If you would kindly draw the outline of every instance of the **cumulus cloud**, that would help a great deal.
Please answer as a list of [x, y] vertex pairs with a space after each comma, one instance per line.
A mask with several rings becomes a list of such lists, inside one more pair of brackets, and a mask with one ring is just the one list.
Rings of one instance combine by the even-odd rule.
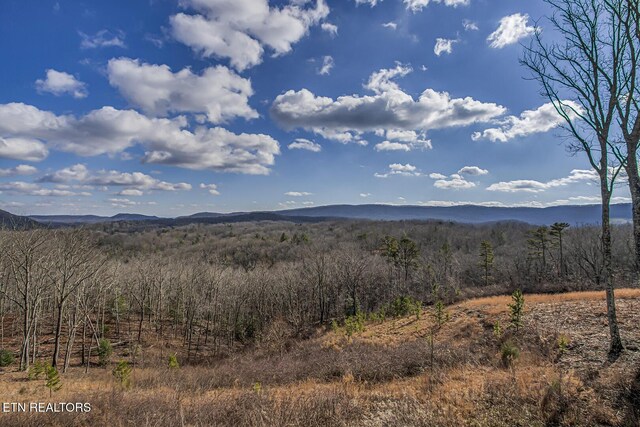
[[402, 176], [422, 176], [421, 172], [418, 170], [416, 166], [409, 164], [401, 164], [395, 163], [389, 165], [389, 170], [385, 173], [375, 173], [374, 176], [378, 178], [387, 178], [391, 176], [397, 175]]
[[205, 113], [210, 123], [221, 123], [236, 117], [242, 117], [246, 119], [257, 118], [259, 114], [249, 106], [248, 101], [253, 94], [250, 80], [242, 78], [234, 72], [223, 66], [210, 67], [203, 70], [199, 75], [186, 68], [175, 73], [166, 65], [154, 65], [143, 63], [136, 59], [121, 58], [109, 60], [108, 67], [109, 83], [118, 89], [129, 102], [151, 115], [164, 116], [170, 113]]
[[536, 31], [535, 27], [528, 25], [529, 15], [517, 13], [512, 15], [506, 16], [500, 20], [498, 28], [488, 36], [487, 40], [490, 44], [490, 47], [499, 49], [518, 42], [522, 39], [532, 35]]
[[455, 39], [436, 38], [436, 43], [434, 47], [434, 52], [436, 56], [440, 56], [445, 53], [450, 55], [453, 51], [453, 45], [459, 41]]
[[49, 151], [43, 143], [34, 138], [8, 137], [0, 137], [0, 158], [4, 158], [27, 161], [31, 161], [35, 162], [44, 160], [48, 155]]
[[406, 75], [412, 71], [410, 67], [399, 64], [395, 68], [381, 70], [371, 75], [364, 88], [375, 94], [364, 96], [352, 95], [342, 96], [335, 99], [316, 95], [307, 89], [297, 91], [289, 90], [275, 99], [271, 108], [271, 116], [285, 129], [303, 128], [342, 143], [362, 141], [361, 133], [391, 130], [425, 132], [429, 130], [447, 128], [491, 121], [505, 112], [505, 108], [493, 103], [484, 103], [469, 97], [463, 98], [452, 98], [448, 93], [427, 89], [416, 99], [400, 89], [394, 79]]
[[[197, 127], [194, 131], [186, 130], [188, 124], [184, 116], [171, 119], [159, 118], [149, 118], [133, 110], [119, 110], [112, 107], [104, 107], [80, 117], [69, 115], [59, 116], [22, 103], [0, 104], [0, 138], [0, 156], [29, 160], [46, 158], [44, 145], [36, 140], [44, 141], [53, 148], [83, 156], [93, 156], [103, 154], [117, 154], [134, 145], [142, 144], [146, 149], [142, 162], [171, 165], [192, 169], [203, 169], [251, 174], [268, 174], [270, 166], [274, 164], [275, 156], [280, 152], [278, 142], [269, 136], [261, 134], [236, 134], [223, 128]], [[30, 140], [26, 148], [19, 143], [25, 139]]]
[[367, 198], [371, 196], [371, 193], [361, 193], [358, 195], [362, 198]]
[[220, 195], [220, 193], [216, 184], [207, 184], [201, 183], [200, 186], [201, 189], [204, 189], [208, 191], [211, 195], [216, 195], [214, 196]]
[[332, 56], [324, 56], [322, 66], [316, 72], [320, 75], [329, 75], [334, 66], [334, 60]]
[[95, 172], [90, 171], [84, 164], [77, 164], [46, 175], [39, 179], [39, 182], [60, 183], [76, 183], [82, 185], [86, 185], [127, 187], [128, 189], [143, 190], [171, 191], [188, 190], [192, 188], [191, 184], [185, 183], [171, 183], [154, 178], [141, 172], [122, 172], [114, 170], [102, 170]]
[[435, 177], [436, 175], [437, 179], [434, 183], [434, 187], [441, 189], [451, 189], [455, 190], [472, 188], [476, 186], [476, 183], [468, 181], [462, 175], [458, 174], [453, 174], [448, 177], [444, 177], [439, 174], [431, 174], [430, 177]]
[[19, 175], [31, 175], [37, 173], [38, 169], [32, 166], [28, 165], [19, 165], [12, 168], [4, 169], [0, 169], [0, 177], [3, 177]]
[[381, 25], [385, 28], [389, 28], [393, 30], [396, 30], [397, 28], [397, 23], [392, 21], [388, 22]]
[[320, 152], [322, 149], [321, 145], [307, 139], [301, 138], [297, 138], [294, 142], [288, 145], [288, 149], [299, 149], [306, 150], [314, 152]]
[[479, 29], [477, 22], [466, 19], [464, 19], [462, 24], [465, 31], [478, 31]]
[[20, 181], [13, 181], [15, 182], [0, 183], [0, 192], [5, 192], [10, 194], [19, 195], [53, 197], [89, 196], [91, 196], [91, 193], [85, 192], [76, 192], [65, 189], [55, 189], [45, 188], [35, 183], [31, 183]]
[[89, 35], [82, 32], [78, 32], [81, 38], [81, 49], [88, 49], [108, 47], [116, 47], [125, 48], [126, 46], [124, 41], [125, 37], [125, 33], [121, 31], [112, 32], [108, 30], [102, 30], [93, 35]]
[[295, 197], [306, 197], [312, 195], [312, 193], [308, 192], [298, 192], [293, 191], [289, 192], [286, 192], [285, 194], [286, 196]]
[[464, 175], [468, 175], [477, 176], [486, 175], [490, 172], [489, 171], [485, 169], [483, 169], [477, 166], [465, 166], [459, 170], [457, 174]]
[[337, 36], [338, 32], [338, 27], [335, 25], [327, 22], [323, 22], [321, 25], [321, 29], [329, 34], [333, 37]]
[[[402, 0], [408, 10], [411, 10], [412, 12], [416, 12], [420, 11], [431, 3], [441, 3], [447, 6], [457, 7], [458, 6], [465, 6], [470, 4], [470, 0]], [[383, 0], [355, 0], [356, 4], [367, 4], [373, 7]]]
[[431, 179], [439, 180], [442, 180], [447, 178], [447, 176], [440, 173], [433, 173], [429, 174], [429, 176]]
[[378, 2], [383, 0], [355, 0], [357, 5], [362, 4], [368, 4], [372, 7], [376, 6]]
[[598, 178], [597, 174], [592, 170], [581, 170], [577, 169], [571, 171], [569, 176], [544, 182], [533, 180], [517, 180], [494, 183], [486, 189], [490, 191], [512, 193], [520, 192], [537, 193], [543, 192], [549, 189], [568, 185], [580, 182], [595, 182]]
[[[535, 110], [528, 110], [523, 112], [519, 117], [513, 116], [508, 117], [500, 123], [500, 127], [487, 129], [481, 132], [477, 132], [472, 135], [472, 140], [487, 139], [493, 142], [506, 142], [514, 138], [527, 136], [532, 134], [546, 132], [558, 127], [565, 123], [564, 119], [557, 111], [552, 103], [547, 103]], [[562, 109], [566, 112], [567, 116], [573, 120], [582, 112], [582, 108], [577, 104], [571, 101], [562, 101]]]
[[46, 72], [46, 78], [36, 80], [36, 87], [39, 93], [46, 92], [59, 96], [66, 94], [70, 95], [77, 99], [84, 98], [88, 95], [86, 84], [78, 80], [72, 75], [65, 72], [57, 71], [53, 69], [48, 69]]
[[184, 7], [196, 11], [195, 15], [179, 13], [170, 18], [171, 29], [173, 37], [204, 57], [228, 58], [232, 66], [241, 71], [261, 63], [266, 45], [276, 55], [286, 54], [292, 50], [292, 46], [308, 33], [310, 27], [316, 25], [329, 15], [329, 9], [324, 0], [316, 0], [314, 7], [307, 7], [308, 1], [291, 3], [281, 7], [270, 7], [268, 0], [183, 0], [179, 3]]
[[470, 0], [402, 0], [408, 9], [414, 12], [420, 11], [431, 3], [442, 3], [447, 6], [451, 6], [453, 7], [469, 5]]
[[373, 146], [376, 151], [411, 151], [410, 145], [396, 142], [384, 141]]
[[145, 193], [141, 190], [135, 189], [125, 189], [119, 192], [118, 191], [118, 195], [125, 196], [133, 196], [137, 197], [145, 195], [143, 194]]

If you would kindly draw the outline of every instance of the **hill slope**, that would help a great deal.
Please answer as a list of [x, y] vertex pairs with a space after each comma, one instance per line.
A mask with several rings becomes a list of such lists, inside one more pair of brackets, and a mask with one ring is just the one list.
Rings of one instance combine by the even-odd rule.
[[15, 215], [3, 210], [0, 210], [0, 227], [14, 229], [20, 229], [31, 228], [39, 226], [37, 222], [27, 217]]
[[[524, 325], [517, 333], [508, 328], [508, 296], [468, 300], [446, 308], [450, 319], [436, 328], [432, 308], [412, 316], [365, 322], [364, 331], [347, 336], [345, 326], [327, 332], [319, 330], [309, 339], [296, 338], [295, 330], [284, 321], [245, 353], [226, 359], [202, 360], [196, 367], [184, 363], [186, 355], [178, 353], [181, 367], [167, 371], [166, 358], [180, 346], [165, 338], [159, 346], [148, 342], [140, 349], [146, 362], [136, 366], [130, 390], [120, 391], [109, 369], [73, 367], [63, 376], [64, 387], [51, 398], [41, 381], [25, 381], [26, 373], [12, 372], [0, 376], [0, 386], [7, 401], [23, 402], [25, 393], [42, 402], [91, 402], [92, 411], [84, 414], [32, 414], [8, 413], [0, 415], [4, 424], [20, 426], [105, 425], [139, 425], [353, 427], [413, 426], [418, 427], [489, 426], [495, 427], [567, 425], [576, 426], [637, 426], [640, 422], [640, 293], [639, 289], [617, 290], [620, 326], [627, 349], [615, 362], [606, 359], [607, 333], [604, 292], [587, 292], [551, 295], [526, 295]], [[505, 345], [515, 346], [520, 350], [510, 366], [505, 366], [501, 360]], [[129, 347], [118, 347], [113, 359], [130, 358]], [[497, 321], [503, 331], [495, 333]], [[565, 345], [557, 345], [561, 336]]]

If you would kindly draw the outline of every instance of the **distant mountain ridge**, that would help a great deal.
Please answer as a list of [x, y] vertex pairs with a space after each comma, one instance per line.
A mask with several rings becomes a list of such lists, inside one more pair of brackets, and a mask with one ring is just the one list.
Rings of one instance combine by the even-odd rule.
[[108, 217], [109, 216], [88, 215], [33, 215], [28, 217], [31, 219], [44, 224], [89, 224], [110, 222], [123, 221], [141, 221], [156, 220], [160, 218], [156, 216], [150, 216], [138, 214], [121, 213]]
[[[468, 223], [480, 223], [502, 221], [520, 221], [532, 224], [548, 225], [560, 221], [568, 222], [573, 225], [584, 224], [595, 224], [601, 222], [601, 205], [565, 205], [541, 208], [529, 207], [500, 207], [473, 205], [441, 206], [422, 206], [412, 205], [408, 206], [392, 205], [369, 204], [367, 205], [333, 205], [284, 210], [277, 212], [285, 215], [338, 217], [343, 218], [381, 220], [439, 220]], [[631, 221], [631, 204], [613, 204], [611, 208], [611, 223], [622, 223]]]
[[15, 215], [3, 210], [0, 210], [0, 227], [4, 228], [17, 229], [31, 228], [38, 227], [40, 224], [33, 220], [27, 217], [23, 216]]
[[[315, 222], [327, 220], [348, 219], [396, 221], [405, 220], [436, 220], [466, 223], [486, 223], [502, 221], [518, 221], [536, 225], [547, 225], [557, 222], [567, 222], [573, 225], [601, 223], [601, 214], [600, 205], [566, 205], [542, 208], [528, 207], [499, 207], [474, 205], [442, 206], [411, 206], [371, 204], [363, 205], [332, 205], [275, 211], [237, 212], [231, 213], [199, 212], [191, 215], [172, 218], [163, 218], [138, 214], [122, 213], [110, 217], [91, 215], [37, 215], [28, 217], [43, 224], [59, 225], [92, 224], [126, 221], [169, 226], [184, 225], [192, 223], [211, 223], [265, 221]], [[611, 223], [626, 223], [631, 221], [631, 204], [616, 204], [611, 206]]]

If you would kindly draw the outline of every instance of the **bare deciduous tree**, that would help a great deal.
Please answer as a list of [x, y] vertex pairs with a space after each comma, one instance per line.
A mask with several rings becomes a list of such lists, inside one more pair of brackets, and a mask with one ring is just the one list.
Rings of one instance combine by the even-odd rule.
[[548, 44], [542, 41], [541, 31], [537, 31], [530, 47], [526, 48], [521, 63], [531, 71], [533, 78], [541, 84], [543, 96], [549, 99], [564, 121], [564, 128], [570, 137], [569, 148], [574, 152], [584, 152], [591, 166], [599, 178], [602, 203], [601, 235], [604, 260], [604, 275], [610, 336], [610, 355], [614, 356], [620, 353], [623, 347], [619, 332], [616, 313], [611, 252], [610, 203], [615, 181], [626, 161], [617, 146], [616, 111], [619, 99], [626, 94], [624, 82], [620, 80], [623, 72], [626, 41], [622, 27], [617, 24], [617, 6], [623, 1], [569, 0], [545, 0], [555, 12], [549, 18], [550, 25], [561, 35], [561, 41]]

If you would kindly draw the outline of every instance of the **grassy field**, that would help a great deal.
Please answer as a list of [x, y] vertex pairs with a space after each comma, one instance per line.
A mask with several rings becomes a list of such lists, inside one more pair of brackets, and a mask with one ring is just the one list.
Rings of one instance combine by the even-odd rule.
[[[232, 357], [170, 370], [165, 360], [172, 351], [172, 342], [145, 343], [131, 374], [131, 387], [122, 387], [111, 374], [114, 366], [125, 354], [115, 354], [109, 367], [92, 367], [86, 374], [83, 367], [73, 367], [61, 377], [63, 387], [50, 398], [43, 380], [28, 380], [26, 374], [6, 368], [0, 376], [0, 394], [3, 402], [90, 402], [92, 409], [89, 413], [0, 413], [1, 426], [303, 426], [544, 426], [549, 425], [606, 426], [637, 426], [640, 421], [640, 289], [627, 289], [618, 291], [619, 322], [627, 350], [615, 361], [607, 360], [607, 332], [604, 294], [600, 292], [580, 292], [550, 295], [526, 295], [524, 326], [517, 332], [509, 327], [508, 296], [470, 300], [445, 308], [448, 320], [437, 328], [432, 308], [404, 318], [365, 321], [364, 330], [349, 335], [342, 325], [332, 330], [319, 330], [308, 340], [265, 339], [261, 344]], [[516, 347], [519, 354], [510, 364], [503, 360], [505, 345]]]

